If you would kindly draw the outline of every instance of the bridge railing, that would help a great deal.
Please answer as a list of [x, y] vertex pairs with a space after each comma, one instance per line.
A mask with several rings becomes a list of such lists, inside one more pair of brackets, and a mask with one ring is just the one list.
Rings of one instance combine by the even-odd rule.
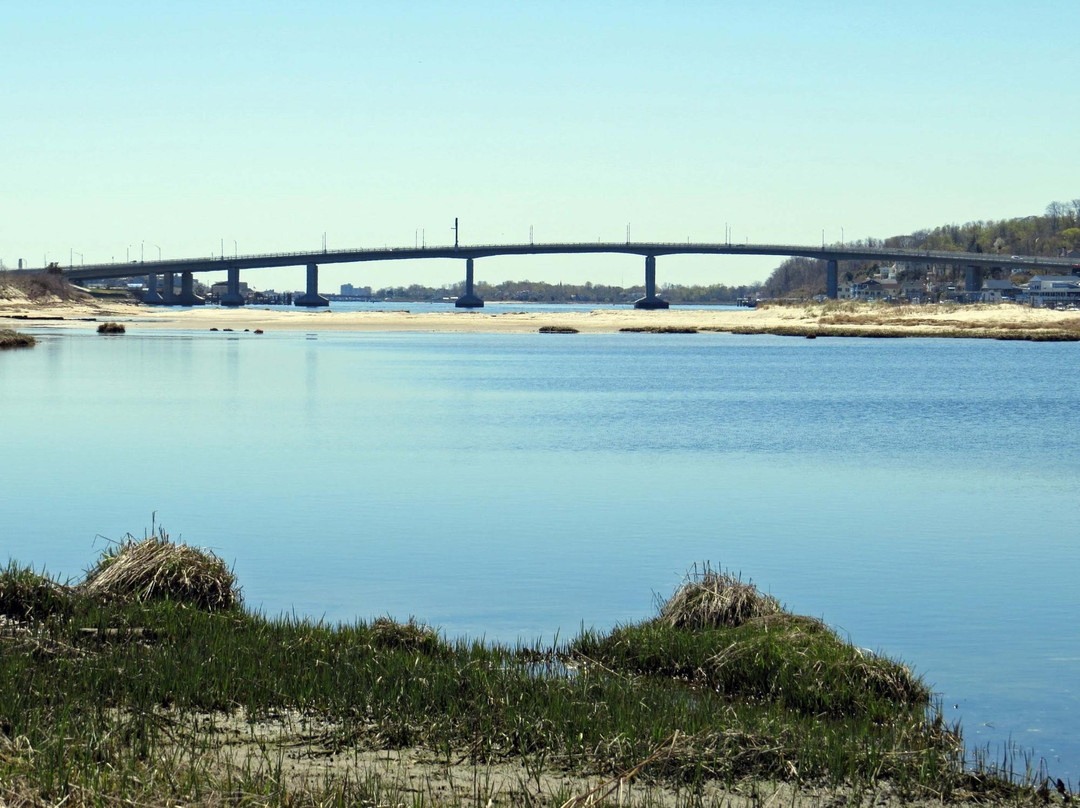
[[284, 259], [297, 258], [297, 264], [315, 262], [322, 256], [329, 261], [342, 262], [355, 256], [357, 261], [399, 258], [403, 252], [413, 256], [452, 257], [460, 251], [462, 258], [522, 254], [588, 253], [657, 254], [709, 254], [797, 256], [836, 260], [880, 260], [988, 265], [999, 266], [1071, 268], [1070, 259], [1056, 259], [1043, 256], [1005, 256], [942, 250], [924, 250], [900, 248], [825, 245], [820, 246], [715, 242], [545, 242], [524, 244], [497, 244], [439, 245], [376, 247], [208, 256], [190, 258], [72, 265], [61, 270], [75, 273], [109, 272], [114, 277], [187, 270], [212, 271], [217, 265], [223, 270], [241, 262], [255, 269], [262, 260], [281, 267]]

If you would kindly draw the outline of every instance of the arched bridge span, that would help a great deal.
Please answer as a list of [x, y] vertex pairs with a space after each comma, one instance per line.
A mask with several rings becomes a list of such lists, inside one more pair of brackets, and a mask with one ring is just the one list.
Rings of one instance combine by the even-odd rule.
[[[977, 253], [889, 248], [715, 243], [601, 242], [582, 243], [509, 244], [361, 249], [224, 256], [79, 266], [60, 270], [71, 281], [148, 276], [147, 303], [191, 305], [201, 301], [192, 292], [192, 273], [225, 270], [228, 274], [228, 294], [221, 300], [224, 305], [244, 305], [239, 289], [239, 271], [292, 266], [307, 266], [306, 293], [294, 302], [302, 306], [326, 306], [329, 301], [318, 294], [318, 265], [324, 264], [427, 259], [454, 259], [466, 261], [466, 291], [457, 302], [460, 307], [476, 307], [484, 305], [473, 289], [474, 263], [481, 258], [517, 255], [625, 254], [644, 256], [646, 296], [634, 304], [641, 308], [666, 308], [668, 304], [656, 295], [656, 257], [675, 255], [759, 255], [812, 258], [827, 261], [827, 296], [837, 297], [838, 262], [848, 260], [874, 260], [956, 265], [974, 268], [991, 267], [1028, 269], [1034, 271], [1072, 271], [1072, 260], [1021, 256], [1002, 256]], [[178, 298], [173, 295], [173, 275], [181, 274], [181, 292]], [[159, 275], [166, 276], [165, 295], [157, 292]]]

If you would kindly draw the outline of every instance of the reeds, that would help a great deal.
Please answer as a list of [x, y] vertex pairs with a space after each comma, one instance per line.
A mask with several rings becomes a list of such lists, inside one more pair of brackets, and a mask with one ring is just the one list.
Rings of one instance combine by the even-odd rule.
[[695, 629], [739, 626], [753, 618], [777, 615], [782, 611], [780, 603], [774, 597], [760, 593], [755, 585], [729, 573], [715, 570], [706, 564], [699, 569], [695, 566], [685, 581], [668, 600], [661, 605], [659, 619], [669, 627]]
[[233, 573], [224, 562], [210, 551], [172, 542], [163, 529], [158, 534], [139, 540], [128, 537], [106, 551], [77, 588], [81, 593], [106, 600], [146, 602], [152, 600], [167, 600], [211, 610], [232, 609], [240, 603], [240, 595]]
[[102, 323], [98, 326], [97, 331], [98, 334], [109, 335], [125, 334], [126, 330], [125, 326], [121, 323], [111, 321]]

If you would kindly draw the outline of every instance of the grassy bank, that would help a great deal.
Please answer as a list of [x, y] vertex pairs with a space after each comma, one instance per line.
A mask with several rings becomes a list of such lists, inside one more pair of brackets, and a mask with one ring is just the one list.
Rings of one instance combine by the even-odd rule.
[[1018, 804], [1036, 798], [1032, 789], [1011, 786], [990, 772], [965, 772], [960, 732], [944, 725], [924, 684], [900, 663], [853, 648], [819, 621], [790, 614], [751, 586], [711, 570], [691, 578], [654, 618], [607, 632], [588, 632], [557, 648], [446, 640], [427, 626], [384, 619], [333, 626], [290, 617], [270, 618], [244, 610], [231, 572], [213, 556], [171, 543], [161, 535], [113, 548], [78, 585], [66, 585], [11, 562], [0, 580], [0, 800], [12, 804], [495, 805], [588, 805], [605, 793], [627, 805], [721, 805], [741, 794], [753, 805], [772, 793], [790, 805], [992, 799]]
[[40, 303], [78, 301], [88, 299], [88, 294], [72, 286], [59, 271], [42, 271], [40, 272], [0, 272], [0, 299], [15, 294], [25, 298], [31, 302]]
[[836, 337], [878, 337], [883, 338], [916, 337], [966, 338], [1037, 341], [1080, 341], [1080, 317], [1065, 315], [1044, 321], [1026, 315], [1038, 311], [1010, 304], [984, 305], [939, 304], [935, 305], [902, 305], [860, 301], [832, 301], [821, 304], [797, 304], [765, 303], [758, 306], [761, 312], [790, 312], [792, 322], [785, 324], [756, 325], [747, 324], [732, 328], [711, 329], [743, 334], [769, 334], [785, 336]]

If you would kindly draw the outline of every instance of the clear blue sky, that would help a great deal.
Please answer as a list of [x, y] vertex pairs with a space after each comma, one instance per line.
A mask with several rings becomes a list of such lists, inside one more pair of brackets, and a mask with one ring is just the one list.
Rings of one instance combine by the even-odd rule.
[[[465, 244], [535, 240], [624, 240], [628, 222], [633, 240], [723, 240], [727, 222], [734, 241], [804, 243], [885, 236], [939, 224], [1041, 213], [1050, 201], [1080, 198], [1080, 106], [1075, 89], [1080, 5], [1076, 0], [855, 2], [411, 2], [41, 2], [4, 2], [0, 48], [0, 260], [82, 262], [186, 256], [321, 249], [324, 231], [329, 248], [412, 245], [422, 229], [429, 244], [450, 242], [455, 215]], [[629, 257], [491, 258], [477, 263], [477, 278], [640, 283], [641, 260]], [[464, 275], [459, 261], [324, 267], [319, 285], [451, 282]], [[661, 258], [659, 282], [743, 282], [766, 277], [776, 259]], [[244, 278], [261, 289], [302, 287], [303, 269], [251, 272]]]

